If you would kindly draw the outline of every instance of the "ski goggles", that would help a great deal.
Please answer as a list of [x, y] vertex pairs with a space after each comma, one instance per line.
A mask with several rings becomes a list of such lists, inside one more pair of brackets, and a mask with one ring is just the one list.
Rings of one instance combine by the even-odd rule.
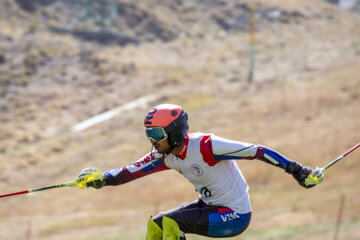
[[148, 138], [149, 139], [153, 141], [159, 142], [157, 141], [162, 141], [168, 138], [168, 136], [165, 131], [163, 127], [147, 127], [146, 129], [145, 127], [146, 134]]

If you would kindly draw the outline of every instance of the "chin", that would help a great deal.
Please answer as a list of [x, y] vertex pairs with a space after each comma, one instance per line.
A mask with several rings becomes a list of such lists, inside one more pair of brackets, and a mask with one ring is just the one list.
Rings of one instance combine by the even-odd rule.
[[169, 149], [158, 149], [158, 151], [157, 149], [158, 153], [162, 154], [166, 154], [167, 153]]
[[157, 150], [158, 153], [163, 154], [167, 152], [163, 150]]

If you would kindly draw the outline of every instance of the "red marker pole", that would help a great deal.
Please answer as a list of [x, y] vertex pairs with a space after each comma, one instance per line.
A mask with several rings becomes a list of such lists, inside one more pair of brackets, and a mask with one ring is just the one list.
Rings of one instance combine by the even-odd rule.
[[29, 191], [27, 190], [23, 191], [7, 194], [3, 195], [0, 195], [0, 198], [12, 196], [17, 195], [29, 193]]
[[65, 187], [70, 187], [77, 186], [78, 182], [74, 181], [72, 182], [70, 182], [62, 184], [50, 186], [38, 188], [28, 190], [17, 192], [1, 195], [0, 194], [0, 198], [9, 197], [11, 196], [24, 194], [34, 192], [46, 190], [51, 189]]
[[322, 168], [322, 171], [324, 171], [333, 165], [337, 162], [341, 160], [341, 159], [345, 157], [356, 149], [360, 146], [360, 143], [359, 143], [353, 147], [343, 154], [328, 164]]

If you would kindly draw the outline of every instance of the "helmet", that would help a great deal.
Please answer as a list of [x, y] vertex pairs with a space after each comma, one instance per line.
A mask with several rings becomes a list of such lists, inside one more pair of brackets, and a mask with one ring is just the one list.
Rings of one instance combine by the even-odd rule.
[[181, 145], [186, 137], [189, 128], [188, 119], [187, 113], [180, 106], [171, 104], [162, 104], [154, 107], [150, 110], [146, 116], [144, 121], [144, 125], [146, 128], [146, 133], [149, 139], [156, 141], [160, 141], [168, 138], [171, 147], [176, 147]]

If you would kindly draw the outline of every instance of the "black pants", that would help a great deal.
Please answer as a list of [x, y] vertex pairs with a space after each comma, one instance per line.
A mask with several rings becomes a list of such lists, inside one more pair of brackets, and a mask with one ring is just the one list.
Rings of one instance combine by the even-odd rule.
[[178, 223], [180, 230], [185, 233], [189, 233], [212, 237], [230, 237], [238, 235], [244, 231], [249, 225], [251, 217], [251, 212], [244, 214], [235, 213], [232, 209], [222, 206], [209, 206], [201, 200], [197, 200], [192, 202], [182, 204], [167, 211], [160, 213], [152, 219], [162, 228], [162, 217], [165, 216], [174, 220]]

